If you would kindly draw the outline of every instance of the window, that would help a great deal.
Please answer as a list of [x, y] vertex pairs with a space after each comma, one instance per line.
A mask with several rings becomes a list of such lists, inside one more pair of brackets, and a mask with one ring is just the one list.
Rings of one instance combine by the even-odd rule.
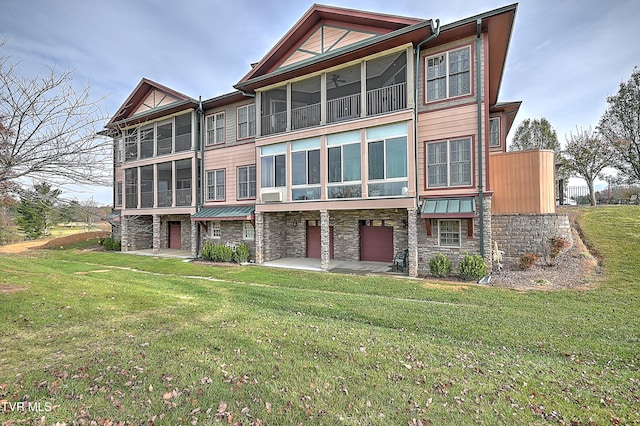
[[492, 147], [496, 147], [501, 145], [500, 138], [500, 119], [496, 117], [497, 118], [491, 118], [489, 122], [489, 145]]
[[444, 141], [427, 144], [427, 161], [428, 187], [439, 187], [471, 185], [471, 138], [465, 138], [448, 141]]
[[176, 129], [175, 146], [174, 152], [178, 152], [190, 150], [192, 146], [191, 135], [192, 126], [191, 119], [191, 113], [180, 115], [175, 117], [175, 125]]
[[[328, 148], [328, 180], [330, 185], [328, 186], [328, 198], [354, 198], [361, 197], [361, 167], [361, 162], [360, 143], [352, 143]], [[333, 183], [347, 183], [352, 182], [357, 184], [345, 185], [331, 185]]]
[[122, 139], [117, 139], [115, 145], [116, 145], [115, 150], [116, 148], [116, 161], [119, 162], [123, 162], [125, 157], [124, 156], [124, 140]]
[[122, 186], [122, 182], [117, 182], [116, 185], [115, 204], [115, 206], [122, 206], [122, 191], [123, 187]]
[[438, 220], [439, 243], [441, 246], [458, 247], [460, 246], [460, 220]]
[[304, 186], [304, 188], [292, 188], [292, 200], [299, 200], [320, 199], [320, 187], [310, 185], [320, 185], [320, 149], [314, 150], [309, 150], [292, 152], [291, 156], [292, 160], [292, 186]]
[[243, 239], [246, 240], [253, 240], [255, 235], [255, 232], [254, 227], [251, 222], [247, 221], [246, 220], [243, 224]]
[[281, 187], [286, 186], [286, 167], [285, 154], [275, 155], [263, 156], [261, 159], [261, 187]]
[[225, 199], [225, 170], [223, 169], [207, 172], [207, 200], [217, 200], [217, 201]]
[[142, 208], [149, 208], [154, 206], [154, 167], [155, 166], [151, 165], [140, 167], [140, 203]]
[[256, 198], [256, 165], [250, 166], [237, 167], [238, 193], [237, 198], [239, 199]]
[[162, 155], [171, 153], [173, 148], [172, 146], [173, 142], [173, 121], [171, 121], [158, 124], [157, 129], [156, 155]]
[[403, 177], [407, 177], [407, 148], [406, 137], [388, 139], [384, 141], [369, 142], [369, 174], [368, 176], [370, 180], [383, 179], [387, 179]]
[[214, 114], [207, 116], [206, 121], [207, 131], [207, 139], [206, 144], [209, 145], [224, 143], [225, 137], [224, 139], [225, 117], [224, 112]]
[[210, 237], [213, 239], [219, 239], [221, 236], [221, 223], [218, 221], [212, 221], [214, 222], [210, 222]]
[[256, 130], [256, 111], [255, 104], [252, 104], [241, 107], [237, 109], [237, 113], [238, 139], [246, 138], [255, 136]]
[[470, 51], [470, 46], [460, 49], [448, 52], [427, 58], [426, 63], [426, 96], [427, 102], [469, 94], [471, 93]]
[[138, 155], [137, 153], [138, 147], [137, 141], [138, 129], [136, 128], [125, 130], [124, 144], [125, 146], [125, 161], [129, 161], [136, 160]]
[[138, 185], [138, 168], [125, 169], [125, 208], [138, 208], [138, 197], [137, 193]]

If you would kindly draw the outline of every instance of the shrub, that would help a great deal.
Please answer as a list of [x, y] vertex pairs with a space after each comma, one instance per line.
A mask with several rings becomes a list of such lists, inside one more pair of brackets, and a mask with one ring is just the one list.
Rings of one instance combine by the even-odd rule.
[[99, 243], [101, 243], [106, 251], [120, 251], [121, 249], [121, 243], [119, 240], [115, 240], [110, 237], [106, 237]]
[[208, 241], [204, 245], [201, 251], [202, 257], [206, 260], [217, 262], [231, 262], [234, 258], [234, 254], [233, 249], [225, 244], [214, 244]]
[[519, 259], [519, 267], [522, 269], [531, 269], [534, 263], [537, 262], [538, 258], [539, 257], [535, 254], [531, 253], [526, 253], [522, 255], [521, 255]]
[[561, 237], [551, 237], [548, 241], [548, 246], [545, 251], [545, 259], [548, 266], [553, 266], [555, 261], [556, 257], [569, 246], [569, 242], [565, 238]]
[[483, 258], [479, 254], [475, 254], [472, 256], [466, 253], [464, 257], [460, 263], [459, 272], [460, 277], [465, 280], [470, 281], [476, 281], [483, 277], [487, 274], [487, 266]]
[[431, 274], [436, 277], [448, 277], [451, 271], [452, 267], [452, 261], [445, 255], [439, 253], [429, 260], [429, 266]]
[[241, 243], [235, 246], [234, 260], [238, 263], [246, 262], [249, 260], [250, 256], [250, 252], [246, 244], [245, 243]]

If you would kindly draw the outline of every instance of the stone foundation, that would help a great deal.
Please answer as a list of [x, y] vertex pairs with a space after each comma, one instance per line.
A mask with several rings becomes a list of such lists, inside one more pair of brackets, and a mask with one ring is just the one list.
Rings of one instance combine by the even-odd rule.
[[[327, 212], [329, 224], [333, 229], [333, 244], [334, 259], [348, 261], [360, 261], [360, 220], [384, 220], [394, 228], [393, 239], [394, 253], [408, 248], [408, 218], [406, 209], [382, 209], [378, 210], [335, 210]], [[319, 227], [321, 223], [321, 211], [304, 211], [297, 212], [260, 213], [263, 217], [263, 232], [256, 231], [256, 246], [262, 245], [262, 263], [284, 257], [306, 257], [306, 228], [308, 221], [314, 221]], [[259, 228], [259, 220], [256, 218], [256, 228]]]
[[233, 244], [243, 243], [247, 245], [251, 254], [251, 260], [256, 260], [256, 248], [255, 239], [247, 240], [243, 239], [244, 231], [244, 221], [232, 220], [234, 221], [220, 221], [220, 238], [215, 238], [211, 237], [210, 230], [211, 222], [206, 222], [206, 227], [203, 225], [196, 225], [200, 227], [200, 247], [202, 247], [206, 241], [210, 241], [215, 244], [235, 243]]
[[[438, 219], [426, 219], [420, 218], [418, 212], [417, 227], [418, 253], [418, 275], [423, 276], [429, 276], [430, 272], [428, 263], [430, 259], [438, 253], [441, 253], [447, 256], [452, 260], [453, 265], [452, 274], [457, 273], [460, 261], [467, 254], [471, 255], [480, 253], [480, 231], [479, 200], [476, 196], [476, 215], [472, 221], [472, 237], [468, 237], [469, 231], [467, 219], [460, 219], [461, 231], [461, 236], [460, 247], [444, 247], [439, 245], [438, 234]], [[484, 227], [484, 258], [490, 270], [492, 265], [491, 248], [492, 228], [491, 200], [491, 196], [483, 196], [484, 206], [484, 215], [483, 219]], [[431, 221], [431, 235], [427, 235], [427, 221]], [[457, 219], [453, 217], [450, 219]]]
[[548, 214], [497, 214], [492, 217], [493, 238], [498, 244], [499, 249], [504, 251], [506, 257], [518, 257], [526, 253], [532, 253], [540, 256], [544, 256], [544, 251], [548, 246], [548, 240], [552, 237], [563, 237], [573, 244], [573, 240], [568, 215], [556, 213]]

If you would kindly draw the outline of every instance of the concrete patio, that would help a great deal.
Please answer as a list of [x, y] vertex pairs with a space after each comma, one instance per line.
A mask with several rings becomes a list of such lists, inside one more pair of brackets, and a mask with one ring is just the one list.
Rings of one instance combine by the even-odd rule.
[[[392, 262], [351, 261], [331, 260], [328, 272], [340, 273], [363, 274], [361, 275], [372, 274], [389, 274], [393, 275], [406, 276], [408, 272], [398, 271], [392, 271]], [[291, 258], [287, 257], [263, 263], [261, 266], [284, 268], [325, 272], [321, 267], [321, 260], [316, 258]]]
[[122, 253], [129, 254], [146, 256], [161, 257], [173, 258], [192, 259], [191, 252], [186, 250], [172, 249], [161, 249], [155, 253], [153, 249], [142, 249], [140, 250], [136, 250], [124, 252]]

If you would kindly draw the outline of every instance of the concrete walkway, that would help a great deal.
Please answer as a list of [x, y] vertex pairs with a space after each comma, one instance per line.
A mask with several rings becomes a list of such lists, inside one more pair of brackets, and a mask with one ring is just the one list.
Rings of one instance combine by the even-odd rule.
[[139, 250], [129, 251], [122, 253], [128, 254], [159, 257], [177, 258], [188, 259], [192, 258], [191, 252], [186, 250], [172, 249], [161, 249], [157, 252], [154, 253], [154, 249], [143, 249]]
[[[392, 271], [392, 262], [347, 261], [331, 260], [328, 272], [340, 273], [363, 274], [391, 274], [395, 275], [406, 276], [408, 272], [396, 271]], [[321, 272], [325, 271], [321, 267], [321, 260], [316, 258], [283, 258], [271, 261], [261, 264], [264, 266], [315, 271]]]

